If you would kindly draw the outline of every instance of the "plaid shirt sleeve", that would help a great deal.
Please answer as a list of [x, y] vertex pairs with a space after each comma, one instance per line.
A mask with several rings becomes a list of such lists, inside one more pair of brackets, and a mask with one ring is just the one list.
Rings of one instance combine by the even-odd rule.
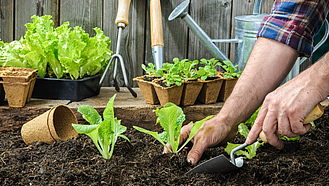
[[301, 56], [310, 56], [313, 50], [313, 37], [319, 30], [322, 24], [326, 17], [328, 11], [329, 5], [329, 0], [276, 0], [274, 4], [270, 15], [265, 17], [258, 32], [257, 37], [263, 37], [275, 40], [285, 44], [291, 47], [299, 52]]

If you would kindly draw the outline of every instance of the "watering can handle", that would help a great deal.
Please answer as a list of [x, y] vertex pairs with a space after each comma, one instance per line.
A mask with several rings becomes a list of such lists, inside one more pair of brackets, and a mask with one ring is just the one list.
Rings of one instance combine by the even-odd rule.
[[256, 14], [260, 14], [262, 5], [262, 0], [256, 0], [254, 4], [253, 12], [254, 16]]
[[[304, 126], [306, 124], [308, 124], [313, 121], [319, 118], [323, 115], [324, 111], [323, 105], [322, 107], [320, 104], [317, 104], [306, 117], [303, 122]], [[268, 142], [266, 138], [266, 136], [262, 130], [260, 134], [259, 133], [259, 137], [263, 142], [267, 143]]]
[[127, 26], [129, 22], [128, 23], [129, 12], [129, 8], [131, 0], [118, 0], [118, 9], [117, 16], [115, 22], [116, 26], [117, 25], [120, 23], [126, 24], [124, 25]]

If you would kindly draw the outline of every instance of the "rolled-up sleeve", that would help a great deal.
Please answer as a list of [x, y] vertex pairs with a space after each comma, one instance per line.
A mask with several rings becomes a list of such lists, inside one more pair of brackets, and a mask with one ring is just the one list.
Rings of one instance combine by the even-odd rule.
[[299, 52], [301, 56], [310, 56], [313, 50], [313, 37], [320, 29], [322, 24], [326, 17], [328, 10], [329, 0], [276, 0], [274, 4], [270, 15], [265, 17], [258, 32], [257, 37], [263, 37], [275, 40], [285, 44], [291, 47]]

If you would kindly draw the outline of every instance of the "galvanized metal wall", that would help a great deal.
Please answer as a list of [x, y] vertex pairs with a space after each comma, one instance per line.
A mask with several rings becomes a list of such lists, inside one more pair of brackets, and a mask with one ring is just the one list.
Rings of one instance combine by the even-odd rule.
[[[117, 29], [115, 24], [116, 12], [118, 5], [118, 0], [0, 0], [0, 38], [6, 42], [19, 39], [23, 36], [26, 30], [24, 24], [31, 21], [30, 17], [33, 15], [52, 15], [56, 26], [66, 21], [70, 22], [71, 26], [80, 26], [86, 30], [91, 35], [95, 34], [92, 28], [99, 26], [112, 41], [112, 50], [115, 51], [117, 38]], [[151, 49], [149, 9], [149, 0], [132, 0], [129, 13], [129, 24], [123, 32], [120, 53], [124, 59], [126, 69], [129, 75], [129, 80], [130, 84], [136, 86], [133, 82], [132, 78], [143, 74], [141, 64], [146, 64], [153, 61]], [[191, 0], [189, 8], [189, 13], [194, 20], [199, 24], [210, 37], [218, 39], [233, 38], [234, 16], [252, 14], [253, 6], [255, 0]], [[161, 3], [163, 24], [165, 61], [172, 61], [173, 58], [177, 57], [181, 59], [186, 58], [191, 59], [212, 58], [211, 54], [207, 51], [194, 34], [190, 32], [187, 26], [179, 19], [169, 22], [167, 20], [170, 14], [175, 7], [180, 4], [184, 0], [162, 0]], [[262, 7], [262, 13], [269, 13], [274, 0], [263, 0]], [[219, 47], [227, 56], [232, 56], [229, 44], [220, 44]], [[111, 86], [111, 75], [109, 75], [104, 84], [106, 86]], [[120, 70], [120, 85], [124, 84]]]

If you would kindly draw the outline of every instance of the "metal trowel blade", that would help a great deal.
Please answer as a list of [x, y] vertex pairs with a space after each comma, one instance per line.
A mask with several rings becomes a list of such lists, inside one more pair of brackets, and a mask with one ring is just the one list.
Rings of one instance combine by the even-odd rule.
[[235, 159], [236, 165], [232, 164], [230, 160], [223, 155], [219, 155], [200, 164], [196, 166], [185, 174], [196, 173], [204, 173], [202, 172], [211, 173], [226, 173], [236, 171], [241, 167], [243, 166], [243, 158], [241, 157]]

